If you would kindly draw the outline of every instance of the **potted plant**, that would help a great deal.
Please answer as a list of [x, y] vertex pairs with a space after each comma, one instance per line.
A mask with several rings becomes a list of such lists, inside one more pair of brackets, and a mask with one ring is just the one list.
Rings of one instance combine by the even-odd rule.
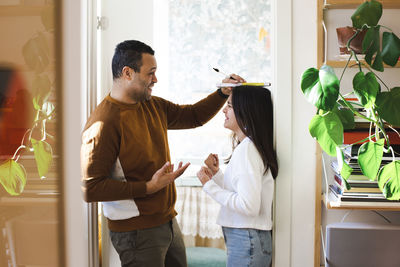
[[362, 43], [366, 33], [366, 30], [360, 31], [357, 35], [352, 41], [349, 45], [350, 45], [351, 50], [348, 50], [347, 45], [349, 39], [353, 37], [353, 36], [357, 31], [356, 27], [344, 26], [346, 27], [342, 27], [336, 28], [337, 35], [339, 47], [340, 55], [345, 55], [350, 54], [352, 49], [356, 54], [362, 54]]
[[[337, 156], [340, 167], [340, 173], [347, 187], [349, 186], [346, 180], [353, 171], [343, 158], [343, 145], [344, 127], [354, 127], [354, 116], [359, 116], [370, 123], [370, 132], [367, 138], [355, 143], [363, 143], [358, 152], [358, 163], [363, 173], [372, 180], [377, 180], [380, 189], [388, 200], [400, 200], [400, 160], [394, 160], [394, 152], [391, 146], [387, 130], [396, 131], [395, 127], [400, 125], [400, 87], [389, 88], [375, 71], [384, 72], [384, 63], [390, 66], [395, 66], [399, 60], [400, 52], [400, 39], [388, 28], [378, 24], [382, 14], [382, 5], [378, 1], [373, 0], [362, 3], [351, 17], [353, 26], [356, 30], [346, 44], [347, 50], [351, 52], [339, 80], [331, 66], [323, 65], [320, 69], [310, 68], [303, 73], [301, 80], [301, 88], [307, 100], [317, 107], [316, 115], [312, 119], [309, 125], [310, 134], [317, 140], [323, 150], [331, 156]], [[351, 104], [341, 92], [341, 82], [351, 59], [355, 60], [359, 71], [354, 76], [352, 80], [353, 88], [353, 93], [358, 100]], [[366, 31], [362, 44], [362, 51], [365, 55], [365, 63], [359, 60], [356, 53], [352, 47], [352, 43], [362, 31]], [[382, 156], [384, 151], [393, 153], [393, 161], [381, 166]], [[362, 114], [353, 106], [360, 106], [367, 110], [369, 115]], [[381, 29], [385, 30], [381, 36]]]

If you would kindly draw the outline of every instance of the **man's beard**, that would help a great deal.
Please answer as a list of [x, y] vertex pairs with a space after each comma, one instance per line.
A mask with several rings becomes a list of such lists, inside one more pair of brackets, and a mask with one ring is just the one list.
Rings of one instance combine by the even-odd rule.
[[151, 98], [151, 94], [149, 93], [149, 89], [152, 89], [147, 87], [141, 92], [132, 92], [131, 95], [131, 99], [135, 101], [136, 102], [141, 102], [152, 99]]

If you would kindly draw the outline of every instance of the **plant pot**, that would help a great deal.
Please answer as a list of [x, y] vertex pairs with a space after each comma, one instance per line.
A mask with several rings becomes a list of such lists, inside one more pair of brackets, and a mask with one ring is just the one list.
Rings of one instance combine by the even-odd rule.
[[[346, 54], [350, 54], [350, 52], [347, 48], [346, 46], [349, 39], [355, 34], [356, 30], [356, 29], [352, 27], [347, 26], [345, 27], [336, 28], [338, 40], [340, 53], [342, 55]], [[363, 30], [352, 40], [350, 44], [350, 48], [357, 54], [363, 54], [362, 48], [362, 44], [364, 37], [366, 33], [366, 30]]]

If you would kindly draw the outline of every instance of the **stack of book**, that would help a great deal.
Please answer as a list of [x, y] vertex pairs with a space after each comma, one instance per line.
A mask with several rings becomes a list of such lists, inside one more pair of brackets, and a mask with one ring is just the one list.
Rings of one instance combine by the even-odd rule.
[[[368, 177], [363, 174], [359, 165], [357, 162], [359, 145], [353, 145], [348, 147], [344, 152], [345, 157], [348, 164], [353, 170], [352, 174], [346, 180], [351, 188], [347, 189], [344, 181], [340, 174], [340, 172], [337, 161], [332, 161], [331, 166], [334, 173], [333, 182], [328, 186], [331, 193], [336, 199], [341, 201], [362, 202], [397, 202], [393, 201], [387, 200], [379, 188], [377, 180], [371, 181]], [[393, 157], [391, 153], [384, 153], [381, 165], [382, 166], [392, 161]], [[395, 159], [400, 161], [400, 145], [393, 145], [392, 148], [398, 153]]]

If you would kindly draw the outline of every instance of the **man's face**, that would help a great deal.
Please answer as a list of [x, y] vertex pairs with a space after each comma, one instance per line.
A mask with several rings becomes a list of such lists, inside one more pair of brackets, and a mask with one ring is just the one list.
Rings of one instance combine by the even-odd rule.
[[142, 54], [142, 55], [142, 65], [139, 72], [134, 72], [132, 68], [132, 79], [128, 82], [129, 90], [129, 95], [131, 99], [137, 102], [141, 102], [142, 101], [151, 99], [152, 88], [157, 81], [157, 78], [155, 74], [157, 68], [157, 64], [154, 56], [146, 53]]

